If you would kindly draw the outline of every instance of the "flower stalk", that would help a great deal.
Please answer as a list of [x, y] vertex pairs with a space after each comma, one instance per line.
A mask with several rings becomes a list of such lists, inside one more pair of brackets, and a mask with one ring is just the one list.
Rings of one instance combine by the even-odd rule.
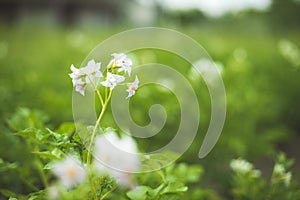
[[[87, 150], [88, 150], [87, 158], [86, 162], [87, 166], [87, 173], [89, 182], [94, 199], [97, 200], [100, 198], [102, 199], [105, 197], [98, 197], [97, 193], [96, 188], [93, 181], [92, 164], [92, 153], [95, 137], [101, 121], [102, 120], [112, 95], [112, 92], [115, 87], [121, 84], [126, 80], [125, 75], [130, 76], [131, 72], [131, 68], [132, 62], [125, 54], [121, 53], [119, 54], [115, 53], [111, 55], [114, 57], [109, 63], [106, 68], [105, 72], [101, 73], [101, 63], [97, 63], [93, 60], [90, 60], [86, 66], [82, 68], [78, 69], [71, 64], [71, 69], [72, 73], [68, 75], [72, 78], [72, 82], [76, 92], [78, 92], [84, 96], [86, 87], [89, 83], [92, 86], [95, 92], [98, 97], [101, 104], [101, 111], [97, 120], [95, 124]], [[128, 95], [126, 99], [134, 95], [138, 87], [139, 81], [136, 75], [134, 82], [128, 84], [128, 90], [127, 88]], [[104, 94], [100, 92], [100, 87], [105, 87]], [[100, 81], [102, 77], [105, 80]]]
[[[101, 111], [97, 120], [91, 136], [91, 137], [88, 149], [87, 159], [87, 163], [88, 177], [90, 185], [94, 198], [94, 199], [98, 199], [95, 187], [93, 183], [92, 172], [91, 165], [92, 149], [96, 133], [102, 119], [106, 110], [107, 106], [112, 94], [112, 90], [110, 90], [109, 94], [105, 100], [102, 107]], [[101, 102], [103, 102], [99, 90], [97, 90], [97, 93]]]

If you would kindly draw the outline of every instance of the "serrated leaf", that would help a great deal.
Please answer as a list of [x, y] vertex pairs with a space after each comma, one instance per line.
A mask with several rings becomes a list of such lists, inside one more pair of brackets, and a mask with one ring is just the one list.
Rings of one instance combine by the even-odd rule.
[[14, 135], [21, 136], [28, 139], [29, 138], [31, 138], [38, 141], [38, 142], [42, 142], [46, 141], [46, 139], [51, 135], [47, 133], [46, 133], [43, 131], [39, 129], [35, 128], [28, 128], [26, 129], [25, 129], [14, 134]]
[[63, 133], [67, 135], [71, 135], [75, 130], [76, 129], [74, 123], [66, 122], [67, 123], [62, 123], [56, 131], [59, 133]]
[[36, 132], [39, 130], [35, 128], [27, 128], [14, 134], [15, 135], [21, 136], [24, 137], [29, 137], [36, 138]]
[[57, 160], [61, 158], [63, 156], [63, 152], [60, 150], [56, 148], [51, 151], [45, 151], [41, 152], [35, 151], [37, 152], [31, 152], [33, 153], [40, 156], [40, 157], [45, 158]]

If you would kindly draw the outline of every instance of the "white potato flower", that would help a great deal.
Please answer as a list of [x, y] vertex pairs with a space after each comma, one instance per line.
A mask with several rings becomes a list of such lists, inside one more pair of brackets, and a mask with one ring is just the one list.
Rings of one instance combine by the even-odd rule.
[[107, 173], [114, 177], [121, 185], [128, 187], [132, 187], [133, 185], [130, 173], [138, 171], [140, 164], [139, 158], [137, 152], [138, 154], [137, 146], [135, 142], [132, 138], [128, 136], [124, 136], [120, 139], [117, 134], [113, 132], [109, 132], [102, 135], [96, 137], [95, 142], [95, 149], [94, 153], [95, 159], [95, 166], [97, 171]]
[[123, 71], [129, 75], [130, 77], [131, 71], [132, 62], [131, 59], [127, 58], [127, 56], [123, 53], [113, 53], [112, 56], [115, 57], [111, 60], [109, 65], [114, 65], [118, 67], [119, 67], [118, 72], [122, 72]]
[[125, 80], [125, 77], [120, 75], [113, 74], [109, 72], [107, 74], [106, 80], [101, 82], [102, 85], [109, 88], [111, 89], [109, 90], [113, 90], [117, 85]]
[[85, 80], [86, 83], [94, 82], [95, 84], [95, 80], [98, 78], [104, 77], [103, 76], [100, 70], [101, 66], [101, 63], [97, 63], [93, 60], [91, 60], [89, 61], [87, 66], [81, 69], [84, 74], [86, 75]]
[[84, 78], [84, 73], [79, 69], [77, 68], [72, 64], [70, 68], [72, 72], [72, 73], [69, 74], [69, 75], [72, 80], [73, 86], [75, 86], [76, 81], [80, 80], [83, 76]]
[[86, 174], [85, 170], [82, 164], [74, 157], [66, 157], [65, 159], [55, 164], [52, 170], [54, 174], [58, 177], [63, 186], [64, 186], [69, 189], [85, 180]]
[[235, 171], [241, 173], [246, 173], [250, 172], [253, 168], [253, 165], [247, 161], [240, 158], [236, 159], [233, 159], [230, 163], [230, 167]]
[[292, 173], [290, 172], [286, 172], [288, 173], [284, 174], [283, 178], [284, 182], [287, 187], [289, 186], [292, 178]]
[[96, 81], [103, 76], [100, 70], [101, 66], [101, 63], [97, 63], [93, 60], [88, 61], [88, 65], [84, 67], [79, 69], [77, 68], [72, 64], [70, 68], [71, 68], [72, 73], [69, 74], [69, 75], [72, 80], [73, 86], [75, 87], [75, 91], [79, 92], [80, 94], [84, 96], [85, 92], [86, 85], [92, 82], [94, 86], [98, 86], [97, 85]]
[[59, 199], [60, 193], [59, 188], [57, 186], [53, 185], [51, 187], [50, 185], [47, 189], [47, 194], [48, 198], [52, 200], [56, 200]]
[[285, 173], [285, 169], [283, 165], [281, 164], [276, 163], [274, 167], [274, 173], [280, 175], [281, 175]]
[[126, 90], [128, 93], [127, 99], [128, 98], [129, 98], [134, 95], [136, 91], [138, 88], [139, 81], [137, 76], [136, 75], [135, 81], [129, 84], [129, 88]]

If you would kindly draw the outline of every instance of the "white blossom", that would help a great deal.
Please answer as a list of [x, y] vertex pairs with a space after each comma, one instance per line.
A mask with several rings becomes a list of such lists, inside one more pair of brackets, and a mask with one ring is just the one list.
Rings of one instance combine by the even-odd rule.
[[95, 160], [95, 166], [98, 171], [102, 172], [107, 173], [114, 177], [121, 185], [129, 187], [133, 186], [133, 185], [130, 173], [135, 172], [139, 169], [140, 163], [137, 153], [137, 146], [135, 142], [132, 138], [128, 136], [124, 136], [120, 139], [117, 134], [113, 132], [109, 132], [102, 135], [96, 137], [95, 142], [95, 154], [94, 152]]
[[288, 173], [284, 174], [283, 179], [286, 186], [288, 187], [290, 184], [292, 176], [291, 172], [286, 172]]
[[114, 87], [118, 86], [116, 85], [124, 81], [125, 79], [125, 77], [120, 75], [113, 74], [109, 72], [107, 74], [106, 80], [101, 82], [102, 85], [106, 87], [109, 87], [112, 91], [114, 88]]
[[98, 78], [104, 77], [103, 76], [100, 70], [101, 66], [101, 63], [97, 63], [93, 60], [91, 60], [89, 61], [87, 66], [81, 69], [83, 73], [84, 73], [86, 77], [85, 78], [85, 82], [87, 83], [94, 82], [95, 84], [95, 80]]
[[247, 173], [251, 171], [253, 169], [253, 165], [247, 161], [239, 158], [240, 159], [233, 159], [230, 163], [230, 167], [235, 171], [241, 173]]
[[134, 95], [136, 91], [138, 88], [139, 81], [137, 76], [136, 75], [134, 82], [133, 82], [129, 84], [129, 88], [126, 90], [128, 93], [127, 99], [128, 98], [129, 98]]
[[281, 179], [279, 180], [282, 180], [287, 187], [290, 185], [291, 180], [292, 176], [291, 172], [286, 172], [286, 171], [285, 167], [281, 164], [276, 163], [274, 167], [274, 172], [273, 170], [274, 175], [277, 175], [275, 176]]
[[59, 199], [60, 192], [58, 187], [54, 185], [51, 186], [47, 188], [47, 192], [49, 199], [50, 199], [54, 200]]
[[72, 73], [69, 74], [69, 75], [72, 80], [73, 86], [75, 86], [76, 81], [80, 80], [84, 75], [80, 69], [78, 69], [72, 64], [70, 68], [72, 72]]
[[68, 75], [72, 78], [73, 87], [74, 85], [75, 89], [75, 90], [84, 96], [85, 86], [90, 83], [92, 82], [94, 87], [97, 86], [97, 85], [96, 81], [103, 76], [100, 70], [101, 67], [101, 63], [97, 63], [93, 60], [88, 61], [88, 65], [84, 67], [79, 69], [77, 68], [72, 64], [70, 68], [71, 68], [72, 73]]
[[131, 71], [131, 67], [132, 63], [131, 59], [127, 58], [127, 56], [125, 54], [121, 53], [117, 54], [119, 53], [113, 53], [112, 56], [115, 57], [111, 60], [109, 65], [114, 65], [118, 67], [119, 67], [118, 72], [122, 72], [123, 71], [129, 75], [130, 77]]
[[56, 163], [53, 168], [53, 173], [59, 178], [61, 183], [67, 188], [71, 188], [76, 185], [84, 181], [86, 176], [85, 169], [77, 159], [73, 157], [66, 157], [65, 159], [61, 161]]
[[281, 164], [276, 163], [274, 167], [274, 173], [280, 175], [281, 175], [285, 173], [285, 169], [283, 165]]
[[251, 173], [252, 177], [257, 178], [261, 176], [261, 171], [256, 169], [257, 170], [252, 170]]
[[84, 92], [86, 84], [82, 80], [82, 79], [85, 75], [82, 71], [81, 69], [78, 69], [72, 64], [70, 68], [72, 72], [70, 75], [69, 73], [69, 75], [72, 80], [73, 86], [75, 87], [75, 91], [76, 91], [83, 95], [84, 97]]

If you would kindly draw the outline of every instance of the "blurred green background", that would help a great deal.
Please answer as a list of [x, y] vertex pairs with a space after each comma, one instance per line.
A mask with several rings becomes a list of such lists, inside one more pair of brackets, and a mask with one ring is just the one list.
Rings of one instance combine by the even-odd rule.
[[[64, 122], [72, 122], [72, 83], [68, 76], [70, 64], [79, 66], [92, 49], [101, 42], [112, 35], [131, 28], [150, 26], [170, 28], [186, 34], [200, 43], [220, 67], [227, 94], [227, 113], [226, 122], [221, 137], [213, 151], [201, 161], [197, 156], [203, 135], [199, 134], [193, 144], [181, 159], [186, 162], [203, 165], [205, 171], [204, 179], [201, 184], [216, 190], [219, 194], [228, 195], [229, 178], [228, 180], [229, 163], [231, 159], [241, 156], [250, 160], [262, 168], [265, 176], [270, 176], [276, 152], [282, 151], [295, 160], [293, 168], [297, 173], [293, 176], [299, 181], [300, 154], [299, 149], [300, 142], [300, 2], [296, 0], [272, 0], [264, 8], [246, 7], [240, 10], [233, 6], [226, 12], [214, 15], [214, 10], [209, 11], [195, 5], [187, 6], [175, 6], [177, 1], [145, 1], [141, 0], [111, 1], [107, 0], [97, 1], [37, 1], [33, 0], [21, 1], [0, 0], [0, 7], [0, 131], [0, 158], [11, 162], [18, 161], [30, 167], [30, 156], [21, 140], [17, 140], [7, 122], [18, 108], [23, 107], [40, 110], [48, 115], [46, 127], [55, 128]], [[133, 118], [141, 124], [147, 123], [149, 119], [147, 114], [149, 107], [158, 100], [165, 105], [170, 117], [165, 131], [171, 133], [177, 130], [178, 119], [174, 113], [178, 112], [178, 106], [171, 93], [162, 95], [143, 98], [143, 94], [147, 93], [145, 88], [133, 101], [136, 114]], [[205, 83], [200, 79], [192, 82], [200, 101], [202, 119], [199, 133], [204, 133], [209, 122], [210, 102]], [[164, 52], [137, 52], [137, 61], [141, 63], [154, 60], [171, 66], [181, 62]], [[0, 177], [0, 188], [12, 188], [26, 194], [29, 190], [18, 183], [18, 174], [6, 173]], [[173, 136], [167, 134], [153, 138], [151, 149], [164, 145]], [[137, 141], [146, 148], [149, 141]], [[107, 117], [104, 124], [110, 126], [112, 121]], [[156, 87], [147, 89], [151, 92], [156, 91]], [[189, 5], [189, 1], [183, 1], [185, 5]], [[229, 0], [225, 6], [231, 5]], [[186, 72], [187, 78], [190, 72]]]

